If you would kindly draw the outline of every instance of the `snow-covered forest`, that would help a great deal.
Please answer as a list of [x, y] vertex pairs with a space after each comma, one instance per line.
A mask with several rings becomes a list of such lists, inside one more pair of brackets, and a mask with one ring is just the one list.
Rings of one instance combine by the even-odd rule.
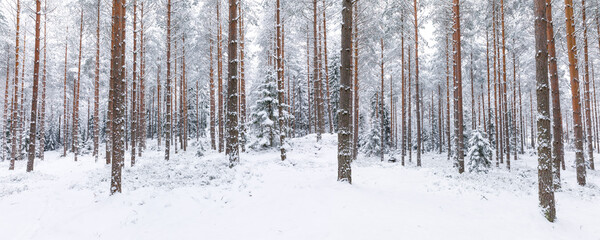
[[600, 65], [600, 0], [585, 0], [115, 0], [1, 0], [0, 5], [0, 185], [0, 239], [482, 239], [600, 239], [600, 173], [596, 170], [594, 154], [600, 155], [600, 117], [594, 67]]

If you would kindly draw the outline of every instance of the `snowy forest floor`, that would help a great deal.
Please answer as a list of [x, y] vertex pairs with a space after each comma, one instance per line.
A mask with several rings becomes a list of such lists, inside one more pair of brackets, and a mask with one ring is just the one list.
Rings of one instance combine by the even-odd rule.
[[[8, 161], [0, 164], [0, 239], [289, 239], [577, 239], [600, 239], [600, 173], [588, 170], [588, 186], [582, 187], [577, 185], [572, 164], [575, 154], [567, 152], [567, 170], [563, 174], [563, 189], [556, 194], [558, 220], [549, 224], [538, 211], [536, 157], [528, 154], [513, 162], [513, 171], [495, 168], [488, 174], [458, 174], [444, 154], [424, 154], [423, 167], [417, 168], [413, 162], [404, 167], [397, 163], [380, 162], [378, 158], [361, 156], [353, 164], [353, 185], [337, 182], [337, 137], [326, 133], [321, 143], [316, 143], [314, 135], [292, 140], [287, 162], [280, 162], [278, 150], [243, 153], [239, 165], [230, 170], [225, 155], [210, 151], [197, 158], [195, 150], [174, 154], [171, 161], [163, 161], [163, 151], [156, 150], [155, 141], [149, 140], [149, 147], [133, 169], [129, 163], [129, 155], [123, 174], [123, 193], [109, 197], [110, 167], [104, 164], [103, 155], [97, 164], [91, 156], [81, 157], [75, 163], [71, 154], [64, 158], [59, 157], [61, 152], [47, 152], [45, 161], [38, 161], [34, 173], [25, 173], [25, 161], [17, 162], [16, 171], [8, 171]], [[191, 143], [190, 149], [198, 148]]]

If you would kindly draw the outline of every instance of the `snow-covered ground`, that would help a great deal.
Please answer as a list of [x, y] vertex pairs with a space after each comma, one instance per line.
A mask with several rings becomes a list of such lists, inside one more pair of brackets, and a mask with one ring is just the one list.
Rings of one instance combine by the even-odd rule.
[[17, 162], [16, 171], [8, 171], [8, 162], [0, 162], [0, 239], [287, 239], [508, 239], [600, 239], [600, 173], [588, 171], [588, 186], [582, 187], [577, 185], [571, 163], [574, 158], [572, 153], [567, 154], [567, 171], [563, 175], [563, 190], [556, 194], [558, 220], [549, 224], [538, 211], [536, 160], [535, 156], [523, 156], [513, 163], [513, 170], [495, 169], [487, 174], [458, 174], [444, 155], [428, 154], [423, 155], [423, 167], [417, 168], [413, 162], [404, 167], [397, 163], [382, 163], [376, 158], [360, 157], [353, 165], [353, 185], [337, 182], [336, 136], [325, 134], [322, 143], [315, 143], [315, 135], [292, 140], [289, 161], [281, 162], [277, 151], [243, 153], [240, 165], [230, 170], [224, 155], [208, 151], [198, 158], [196, 150], [174, 154], [171, 161], [164, 161], [162, 151], [157, 151], [154, 141], [149, 141], [150, 147], [132, 168], [128, 162], [123, 174], [123, 193], [109, 197], [110, 169], [101, 158], [97, 164], [92, 157], [80, 157], [78, 162], [73, 162], [72, 155], [62, 159], [59, 152], [47, 152], [45, 161], [37, 163], [34, 173], [25, 173], [25, 162]]

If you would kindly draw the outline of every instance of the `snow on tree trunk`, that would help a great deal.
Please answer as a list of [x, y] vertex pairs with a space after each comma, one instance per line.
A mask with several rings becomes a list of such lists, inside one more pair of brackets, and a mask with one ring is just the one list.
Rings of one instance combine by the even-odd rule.
[[545, 0], [535, 0], [534, 6], [535, 20], [536, 58], [536, 85], [537, 107], [538, 119], [537, 117], [538, 129], [538, 147], [537, 151], [538, 155], [538, 181], [540, 206], [544, 215], [548, 221], [553, 222], [555, 218], [555, 214], [554, 187], [552, 179], [551, 133], [548, 74], [547, 28], [545, 19], [546, 9], [547, 6]]
[[340, 96], [339, 105], [340, 103], [340, 109], [338, 112], [338, 124], [339, 128], [338, 133], [338, 181], [352, 182], [351, 173], [352, 147], [352, 134], [350, 127], [352, 120], [350, 116], [352, 95], [351, 91], [352, 71], [352, 36], [353, 24], [352, 20], [353, 16], [353, 0], [344, 0], [342, 10], [341, 63]]
[[[229, 159], [231, 168], [239, 162], [239, 148], [238, 139], [239, 135], [238, 124], [238, 108], [237, 104], [238, 102], [237, 81], [238, 83], [237, 74], [238, 69], [237, 64], [238, 43], [237, 38], [238, 4], [238, 0], [229, 0], [229, 21], [228, 60], [228, 85], [227, 98], [228, 96], [227, 107], [226, 126], [227, 134], [227, 142], [226, 153]], [[281, 96], [284, 93], [280, 92]]]

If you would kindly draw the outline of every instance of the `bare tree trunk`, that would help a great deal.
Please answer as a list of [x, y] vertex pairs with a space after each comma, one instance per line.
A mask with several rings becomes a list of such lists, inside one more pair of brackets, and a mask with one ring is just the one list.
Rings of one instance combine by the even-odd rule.
[[450, 99], [450, 72], [449, 68], [450, 62], [449, 54], [450, 50], [449, 45], [449, 40], [447, 32], [445, 35], [445, 40], [446, 74], [446, 105], [447, 113], [446, 111], [447, 119], [447, 123], [446, 121], [447, 126], [446, 130], [447, 140], [447, 160], [449, 161], [451, 157], [452, 153], [451, 138], [451, 122]]
[[384, 97], [384, 47], [383, 38], [380, 39], [381, 43], [381, 85], [380, 90], [381, 94], [381, 98], [379, 106], [380, 120], [381, 137], [380, 140], [381, 147], [380, 148], [380, 159], [383, 163], [384, 159], [385, 143], [386, 133], [384, 123], [385, 119], [384, 110], [385, 106], [384, 105], [385, 100]]
[[240, 6], [240, 28], [239, 32], [240, 38], [240, 90], [239, 88], [240, 94], [240, 114], [239, 118], [240, 122], [240, 135], [241, 139], [240, 143], [242, 152], [245, 152], [246, 138], [246, 111], [247, 113], [246, 104], [246, 96], [245, 73], [245, 29], [244, 12], [242, 6]]
[[312, 114], [311, 95], [311, 89], [310, 85], [311, 81], [310, 74], [310, 44], [309, 31], [309, 27], [307, 26], [306, 42], [307, 50], [306, 54], [307, 60], [307, 92], [308, 122], [308, 133], [312, 133]]
[[31, 107], [30, 130], [28, 153], [27, 172], [33, 171], [35, 156], [35, 145], [36, 137], [37, 129], [36, 131], [37, 115], [38, 92], [39, 74], [40, 42], [41, 22], [40, 24], [41, 6], [41, 0], [36, 0], [36, 6], [35, 29], [35, 46], [34, 67], [33, 82], [32, 103]]
[[503, 86], [503, 107], [504, 115], [505, 134], [504, 132], [505, 137], [506, 153], [506, 165], [508, 170], [510, 170], [510, 146], [509, 123], [510, 111], [508, 111], [507, 87], [506, 72], [506, 54], [505, 35], [504, 12], [504, 0], [501, 0], [500, 9], [501, 7], [502, 41], [502, 58], [503, 58], [502, 62], [503, 70], [502, 68]]
[[[64, 66], [64, 71], [63, 94], [63, 122], [64, 120], [63, 127], [63, 157], [66, 157], [68, 148], [67, 140], [68, 138], [68, 128], [67, 119], [68, 113], [67, 98], [66, 91], [67, 93], [67, 58], [68, 42], [67, 37], [65, 37], [65, 43]], [[107, 135], [111, 134], [110, 133], [109, 130], [111, 129], [107, 126]], [[110, 161], [110, 158], [108, 154], [107, 155], [107, 163], [111, 162]], [[68, 26], [67, 28], [67, 34], [64, 35], [68, 36]], [[109, 150], [110, 149], [107, 149], [107, 154]], [[107, 143], [108, 145], [108, 141], [107, 139]]]
[[141, 4], [140, 35], [140, 55], [139, 59], [140, 63], [139, 88], [138, 113], [137, 121], [138, 125], [137, 135], [138, 139], [138, 156], [141, 157], [142, 156], [142, 152], [146, 147], [146, 138], [147, 134], [146, 127], [146, 118], [145, 85], [145, 54], [144, 23], [144, 3], [142, 0]]
[[[553, 132], [552, 151], [553, 161], [552, 170], [554, 182], [554, 186], [558, 189], [561, 186], [560, 167], [561, 162], [564, 157], [563, 148], [562, 131], [563, 133], [562, 125], [562, 121], [560, 101], [559, 81], [557, 67], [557, 61], [552, 15], [552, 9], [551, 0], [545, 0], [546, 8], [545, 16], [547, 20], [546, 27], [546, 33], [548, 41], [549, 67], [553, 111], [552, 115], [553, 121]], [[520, 84], [519, 86], [519, 96], [520, 94]]]
[[7, 128], [11, 122], [8, 115], [8, 109], [12, 107], [9, 104], [9, 88], [10, 88], [9, 84], [11, 84], [10, 79], [10, 52], [7, 46], [6, 57], [7, 61], [6, 72], [6, 76], [4, 97], [3, 114], [2, 123], [3, 127], [2, 132], [2, 150], [1, 148], [2, 156], [2, 161], [6, 160], [6, 154], [7, 156], [6, 150], [8, 142], [8, 137], [10, 137], [7, 132]]
[[100, 7], [102, 1], [98, 0], [97, 5], [97, 15], [96, 38], [96, 58], [95, 69], [94, 92], [94, 102], [93, 123], [93, 154], [97, 163], [98, 159], [99, 137], [99, 84], [100, 52]]
[[585, 90], [584, 94], [585, 104], [585, 113], [586, 121], [585, 125], [587, 134], [586, 133], [588, 149], [589, 165], [591, 171], [595, 169], [594, 163], [594, 159], [593, 154], [594, 154], [593, 141], [592, 124], [591, 117], [592, 116], [591, 111], [590, 83], [589, 74], [588, 45], [587, 30], [586, 13], [586, 9], [585, 0], [582, 0], [582, 17], [584, 32], [583, 30], [584, 42], [584, 84]]
[[83, 7], [81, 10], [80, 34], [79, 54], [78, 67], [78, 76], [74, 85], [73, 114], [73, 119], [72, 123], [73, 125], [72, 130], [73, 128], [72, 137], [72, 145], [74, 156], [74, 161], [76, 161], [79, 153], [79, 97], [81, 77], [81, 66], [82, 48], [83, 26]]
[[453, 13], [454, 24], [453, 29], [454, 54], [455, 80], [455, 101], [457, 105], [454, 109], [457, 109], [455, 118], [457, 119], [456, 123], [457, 132], [456, 136], [457, 142], [457, 162], [459, 173], [464, 173], [464, 151], [463, 128], [462, 86], [461, 69], [462, 69], [461, 62], [461, 45], [460, 22], [459, 0], [454, 0]]
[[[44, 0], [44, 38], [43, 42], [44, 56], [43, 62], [42, 89], [42, 97], [40, 101], [41, 105], [40, 114], [39, 113], [40, 127], [38, 133], [38, 137], [40, 141], [39, 151], [38, 155], [39, 155], [40, 160], [44, 161], [45, 139], [45, 121], [46, 115], [45, 117], [46, 99], [46, 85], [47, 70], [46, 66], [47, 60], [47, 30], [46, 26], [47, 20], [47, 5], [46, 0]], [[8, 74], [8, 68], [7, 71]]]
[[321, 135], [323, 132], [323, 124], [322, 107], [321, 88], [322, 84], [320, 80], [320, 71], [318, 55], [318, 34], [317, 29], [318, 23], [317, 16], [317, 0], [313, 0], [313, 40], [314, 46], [313, 59], [314, 69], [313, 76], [314, 84], [315, 100], [316, 116], [317, 142], [321, 141]]
[[[123, 138], [125, 130], [124, 128], [125, 120], [125, 96], [126, 88], [124, 79], [125, 75], [125, 45], [126, 0], [113, 0], [113, 13], [111, 51], [111, 87], [113, 90], [113, 112], [114, 126], [112, 134], [112, 155], [111, 194], [121, 192], [121, 173], [124, 162], [124, 150], [125, 142]], [[170, 0], [169, 1], [169, 14], [170, 12]]]
[[167, 78], [165, 93], [166, 93], [165, 99], [166, 103], [166, 112], [165, 119], [166, 117], [165, 132], [165, 160], [170, 160], [170, 154], [172, 131], [172, 95], [171, 85], [172, 81], [171, 70], [171, 0], [167, 0], [167, 53], [166, 52], [167, 61], [166, 66], [167, 74], [166, 78]]
[[419, 86], [419, 59], [418, 54], [419, 50], [418, 39], [418, 21], [417, 12], [418, 14], [417, 7], [417, 0], [414, 0], [414, 8], [415, 30], [415, 89], [416, 97], [415, 95], [416, 103], [416, 107], [417, 129], [417, 166], [421, 166], [421, 159], [422, 143], [421, 120], [422, 119], [420, 110], [421, 104], [421, 100]]
[[579, 73], [577, 67], [577, 48], [575, 34], [575, 26], [573, 12], [573, 0], [565, 0], [566, 31], [567, 44], [569, 63], [569, 68], [572, 97], [572, 104], [574, 125], [576, 154], [576, 159], [575, 159], [578, 184], [582, 186], [586, 185], [586, 167], [583, 150], [583, 145], [584, 141], [583, 134], [580, 98], [579, 81]]
[[16, 125], [18, 124], [14, 121], [18, 118], [18, 103], [17, 98], [18, 94], [19, 58], [19, 39], [20, 29], [19, 31], [20, 25], [20, 13], [21, 9], [20, 0], [17, 0], [16, 26], [15, 43], [15, 64], [14, 87], [14, 95], [12, 105], [12, 119], [10, 120], [11, 124], [12, 145], [10, 161], [9, 170], [14, 170], [15, 162], [17, 155], [17, 130]]
[[[228, 132], [226, 153], [229, 159], [231, 168], [239, 162], [239, 150], [238, 137], [239, 133], [238, 129], [237, 100], [237, 61], [235, 61], [237, 58], [238, 47], [237, 38], [237, 27], [238, 15], [237, 17], [238, 0], [229, 0], [229, 25], [228, 66], [228, 90], [227, 94], [228, 99], [226, 128]], [[281, 133], [281, 138], [282, 144], [285, 136], [284, 132]], [[283, 117], [280, 113], [280, 124], [283, 124]], [[280, 101], [283, 97], [283, 92], [280, 91]], [[282, 155], [284, 155], [285, 151], [282, 146]]]
[[161, 97], [160, 99], [161, 93], [161, 87], [160, 74], [161, 68], [160, 64], [156, 64], [158, 65], [157, 74], [157, 89], [156, 93], [157, 95], [156, 108], [157, 106], [156, 112], [157, 110], [156, 117], [156, 124], [157, 138], [157, 142], [158, 150], [160, 150], [162, 134], [163, 134], [162, 130], [161, 111]]
[[350, 116], [352, 95], [351, 91], [352, 71], [352, 53], [353, 9], [353, 0], [343, 0], [342, 17], [342, 30], [341, 45], [342, 49], [341, 56], [341, 66], [340, 93], [340, 109], [338, 117], [338, 181], [347, 182], [351, 184], [352, 180], [351, 175], [351, 164], [352, 157], [351, 146], [351, 134], [350, 127], [352, 120]]
[[223, 100], [223, 86], [222, 65], [223, 61], [222, 50], [222, 33], [220, 11], [220, 1], [217, 1], [217, 23], [218, 27], [217, 38], [217, 57], [218, 93], [218, 118], [219, 126], [218, 130], [219, 134], [218, 133], [219, 141], [219, 152], [224, 152], [224, 126], [223, 122], [225, 118], [223, 116], [224, 105]]
[[401, 105], [402, 111], [401, 115], [402, 121], [402, 126], [401, 161], [402, 166], [406, 165], [405, 164], [406, 148], [406, 130], [407, 132], [406, 125], [407, 124], [406, 117], [406, 90], [405, 83], [406, 85], [405, 72], [405, 65], [404, 42], [404, 16], [405, 12], [402, 10], [401, 17], [401, 74], [401, 88], [402, 96]]
[[215, 105], [215, 91], [214, 76], [213, 49], [213, 43], [212, 34], [211, 34], [209, 42], [210, 46], [210, 73], [209, 77], [210, 79], [209, 83], [210, 93], [210, 127], [211, 147], [214, 151], [215, 150], [217, 149], [216, 145], [215, 132], [217, 116], [215, 116], [216, 112]]
[[547, 28], [545, 19], [546, 13], [546, 1], [542, 0], [535, 0], [534, 7], [535, 11], [535, 22], [536, 54], [536, 88], [538, 116], [538, 139], [540, 144], [538, 146], [538, 171], [539, 193], [540, 206], [544, 215], [548, 221], [553, 222], [555, 218], [555, 206], [552, 176], [551, 134], [550, 117], [548, 77], [548, 73]]
[[131, 164], [132, 168], [135, 165], [136, 151], [137, 130], [138, 126], [137, 119], [138, 115], [137, 98], [138, 98], [137, 93], [137, 79], [138, 73], [137, 66], [138, 62], [137, 54], [139, 50], [137, 46], [137, 0], [133, 0], [133, 72], [132, 81], [131, 104], [131, 160]]
[[358, 3], [352, 3], [354, 9], [351, 15], [352, 18], [351, 21], [353, 28], [351, 29], [351, 33], [353, 36], [353, 43], [351, 43], [353, 50], [353, 65], [351, 60], [351, 64], [353, 68], [354, 79], [353, 88], [354, 88], [352, 92], [354, 101], [353, 106], [353, 114], [351, 114], [354, 119], [353, 129], [352, 158], [353, 160], [357, 158], [358, 154], [359, 125], [359, 94], [358, 63], [358, 13]]
[[333, 133], [333, 125], [332, 119], [331, 104], [329, 82], [329, 73], [328, 63], [327, 40], [327, 26], [326, 9], [325, 0], [323, 0], [323, 35], [324, 49], [323, 53], [325, 78], [326, 92], [327, 112], [328, 112], [329, 132]]
[[411, 56], [411, 52], [412, 48], [409, 43], [408, 54], [408, 97], [407, 95], [408, 103], [408, 119], [407, 117], [408, 125], [407, 142], [407, 146], [409, 158], [409, 162], [412, 163], [412, 121], [412, 103], [411, 105], [412, 99], [412, 75]]
[[[276, 42], [276, 50], [277, 58], [276, 62], [277, 66], [277, 75], [278, 97], [278, 113], [279, 131], [280, 145], [281, 159], [282, 161], [286, 160], [286, 156], [285, 141], [286, 136], [285, 117], [283, 113], [284, 103], [284, 85], [283, 87], [284, 80], [282, 48], [282, 31], [281, 27], [280, 4], [280, 0], [276, 0], [276, 18], [277, 24], [276, 33], [277, 37]], [[230, 38], [234, 40], [233, 36], [230, 33]], [[231, 70], [231, 63], [230, 65], [230, 72]], [[234, 47], [238, 47], [235, 44]], [[233, 21], [238, 21], [236, 20], [230, 20]], [[230, 29], [231, 32], [231, 26]], [[237, 142], [237, 136], [236, 139]]]

